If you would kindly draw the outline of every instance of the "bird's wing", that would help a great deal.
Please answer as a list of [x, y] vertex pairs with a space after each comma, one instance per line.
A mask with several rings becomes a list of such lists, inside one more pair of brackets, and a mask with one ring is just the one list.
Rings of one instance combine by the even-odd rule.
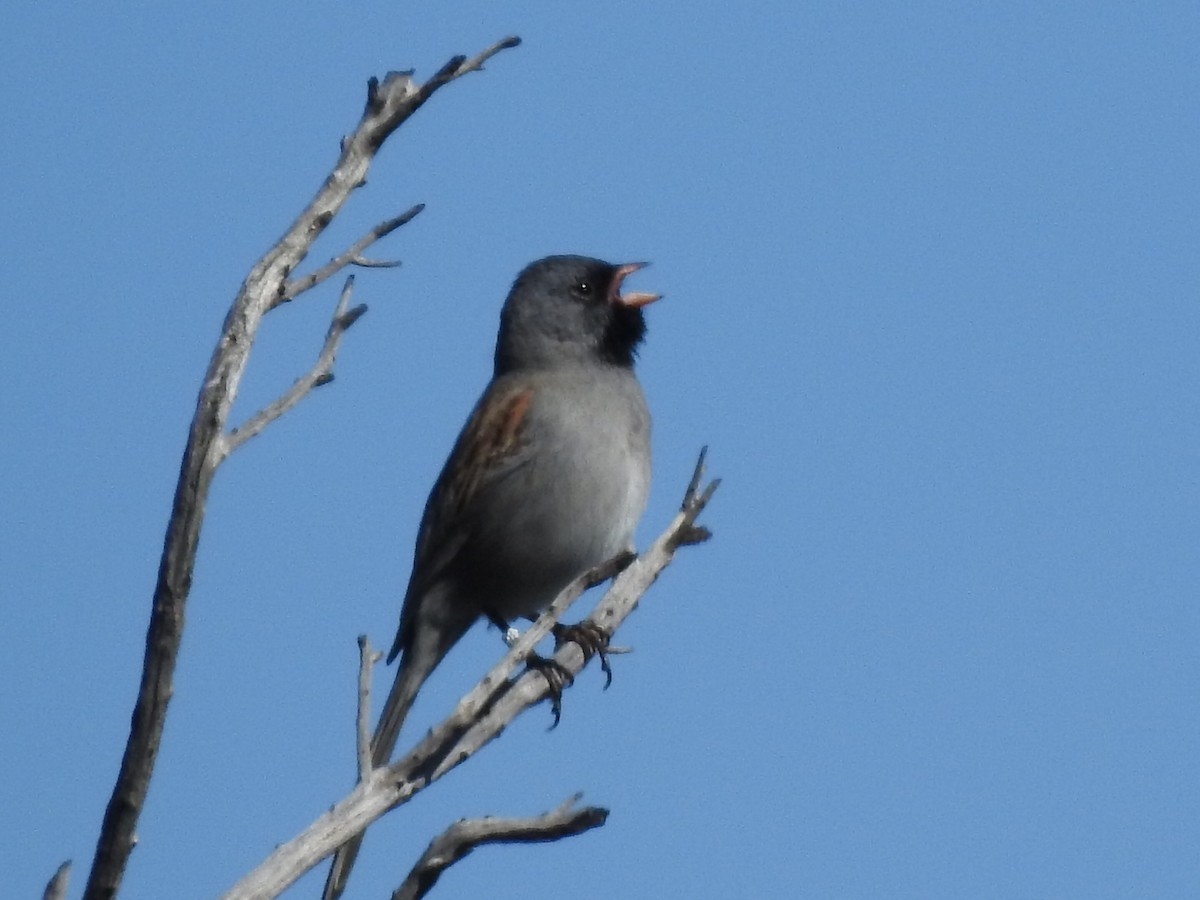
[[413, 568], [403, 607], [399, 631], [389, 661], [407, 644], [407, 633], [416, 615], [419, 599], [454, 561], [473, 533], [476, 502], [485, 489], [513, 473], [530, 459], [527, 414], [534, 396], [534, 388], [527, 384], [499, 381], [489, 386], [471, 414], [429, 496], [417, 537]]

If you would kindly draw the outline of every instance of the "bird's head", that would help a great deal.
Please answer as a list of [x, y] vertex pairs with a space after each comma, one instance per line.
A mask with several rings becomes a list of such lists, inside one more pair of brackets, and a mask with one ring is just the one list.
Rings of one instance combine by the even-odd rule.
[[517, 277], [503, 307], [496, 351], [496, 373], [591, 360], [630, 368], [646, 330], [642, 307], [660, 298], [657, 294], [621, 291], [626, 277], [647, 263], [611, 264], [595, 258], [564, 255], [546, 257], [527, 266]]

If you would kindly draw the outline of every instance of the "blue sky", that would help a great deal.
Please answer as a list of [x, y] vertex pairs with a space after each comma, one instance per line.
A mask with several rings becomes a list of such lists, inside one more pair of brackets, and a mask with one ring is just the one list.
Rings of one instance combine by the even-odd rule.
[[[126, 735], [161, 540], [193, 401], [224, 312], [247, 269], [312, 194], [358, 117], [367, 77], [414, 66], [420, 76], [513, 32], [525, 43], [440, 94], [393, 138], [312, 259], [322, 261], [375, 222], [424, 201], [426, 212], [379, 247], [404, 267], [360, 274], [354, 300], [371, 308], [343, 343], [335, 381], [237, 453], [220, 471], [210, 500], [170, 719], [123, 897], [211, 897], [351, 787], [356, 634], [391, 642], [423, 498], [488, 371], [499, 303], [522, 265], [552, 251], [654, 261], [636, 287], [660, 291], [640, 369], [655, 419], [655, 485], [639, 538], [645, 544], [670, 520], [701, 444], [724, 483], [706, 517], [715, 540], [679, 556], [627, 624], [611, 690], [590, 670], [568, 695], [561, 727], [547, 734], [548, 710], [533, 709], [481, 756], [371, 831], [349, 897], [385, 897], [434, 833], [462, 815], [539, 813], [576, 791], [613, 811], [606, 828], [549, 847], [481, 849], [445, 877], [440, 895], [510, 897], [567, 890], [575, 897], [1189, 897], [1200, 882], [1199, 436], [1199, 10], [1186, 3], [693, 4], [451, 3], [447, 4], [20, 4], [0, 33], [2, 259], [5, 474], [0, 481], [0, 729], [0, 856], [12, 896], [35, 896], [62, 858], [75, 858], [77, 897]], [[316, 354], [337, 289], [333, 284], [265, 320], [234, 418], [242, 418], [286, 387]], [[477, 628], [436, 674], [410, 720], [410, 735], [443, 714], [500, 651], [496, 632]], [[316, 896], [318, 873], [288, 896]]]

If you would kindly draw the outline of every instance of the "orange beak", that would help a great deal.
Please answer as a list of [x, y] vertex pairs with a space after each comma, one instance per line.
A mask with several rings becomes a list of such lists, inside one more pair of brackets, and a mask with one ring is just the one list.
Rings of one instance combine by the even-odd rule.
[[632, 308], [638, 308], [649, 304], [661, 299], [661, 295], [647, 292], [628, 292], [623, 294], [619, 291], [624, 278], [630, 274], [648, 265], [648, 262], [635, 262], [621, 265], [616, 268], [610, 292], [610, 301]]

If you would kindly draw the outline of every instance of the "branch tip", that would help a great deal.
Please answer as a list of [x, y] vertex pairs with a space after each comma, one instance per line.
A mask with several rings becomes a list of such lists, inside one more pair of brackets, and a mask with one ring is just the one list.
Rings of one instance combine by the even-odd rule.
[[681, 528], [674, 543], [675, 547], [684, 546], [690, 546], [702, 543], [710, 539], [713, 536], [711, 530], [704, 526], [697, 526], [693, 525]]
[[65, 900], [68, 886], [70, 872], [72, 864], [71, 860], [67, 860], [60, 865], [44, 889], [43, 900]]
[[493, 843], [526, 843], [554, 841], [584, 833], [605, 823], [610, 810], [599, 807], [572, 808], [582, 795], [578, 793], [551, 811], [536, 816], [516, 818], [488, 817], [457, 820], [433, 840], [401, 885], [392, 895], [392, 900], [416, 900], [429, 892], [445, 870], [480, 846]]
[[377, 226], [378, 232], [378, 237], [385, 236], [401, 226], [408, 223], [425, 209], [426, 203], [417, 203], [401, 214]]
[[707, 527], [696, 525], [695, 520], [704, 509], [721, 483], [721, 478], [714, 478], [701, 489], [700, 486], [704, 476], [708, 448], [706, 444], [701, 449], [695, 467], [680, 508], [681, 519], [676, 530], [669, 540], [669, 544], [673, 549], [705, 542], [712, 537], [712, 532]]
[[380, 260], [358, 256], [350, 261], [351, 264], [362, 268], [392, 268], [402, 266], [401, 260]]
[[382, 654], [372, 650], [369, 639], [366, 634], [360, 634], [357, 639], [360, 655], [358, 676], [355, 741], [358, 776], [360, 783], [368, 779], [372, 770], [370, 719], [371, 670]]
[[689, 504], [694, 497], [702, 479], [705, 467], [705, 462], [708, 450], [708, 445], [703, 445], [698, 455], [691, 479], [685, 492], [683, 503], [681, 509], [686, 511]]
[[701, 508], [707, 505], [713, 495], [722, 482], [722, 479], [718, 477], [713, 479], [707, 486], [697, 502]]

